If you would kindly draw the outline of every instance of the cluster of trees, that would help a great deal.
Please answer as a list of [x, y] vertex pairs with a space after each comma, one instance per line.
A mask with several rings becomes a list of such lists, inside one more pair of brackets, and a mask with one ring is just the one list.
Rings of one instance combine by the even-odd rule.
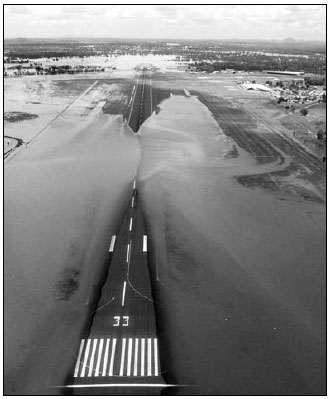
[[298, 57], [272, 56], [259, 54], [243, 55], [240, 53], [221, 54], [221, 61], [217, 60], [211, 61], [212, 57], [209, 53], [204, 60], [195, 60], [194, 64], [197, 68], [197, 70], [209, 72], [225, 70], [226, 69], [231, 69], [249, 71], [278, 70], [285, 71], [303, 71], [307, 73], [319, 74], [323, 75], [326, 71], [326, 63], [323, 57], [316, 55], [308, 58], [304, 57]]

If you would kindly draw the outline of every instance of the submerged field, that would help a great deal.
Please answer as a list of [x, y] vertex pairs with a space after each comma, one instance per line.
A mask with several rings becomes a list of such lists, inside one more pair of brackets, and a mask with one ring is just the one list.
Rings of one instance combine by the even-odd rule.
[[169, 389], [168, 394], [324, 394], [326, 387], [326, 291], [325, 172], [323, 166], [305, 152], [297, 152], [293, 144], [280, 136], [259, 112], [257, 121], [250, 112], [251, 98], [242, 100], [242, 92], [235, 89], [229, 77], [203, 79], [180, 73], [154, 73], [152, 80], [152, 116], [144, 122], [136, 136], [125, 121], [135, 79], [134, 71], [104, 78], [46, 79], [14, 79], [5, 84], [5, 111], [34, 113], [39, 117], [5, 125], [5, 135], [21, 139], [24, 143], [7, 157], [5, 164], [4, 263], [5, 295], [5, 393], [10, 394], [58, 394], [73, 361], [90, 302], [107, 259], [109, 238], [116, 231], [136, 168], [151, 242], [150, 261], [160, 343], [160, 354], [164, 379], [180, 387]]

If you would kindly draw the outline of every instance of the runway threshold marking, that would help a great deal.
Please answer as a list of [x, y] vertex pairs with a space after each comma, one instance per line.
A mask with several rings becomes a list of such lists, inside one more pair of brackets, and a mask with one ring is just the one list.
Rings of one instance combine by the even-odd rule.
[[132, 338], [129, 338], [128, 342], [128, 346], [127, 363], [127, 376], [130, 376], [131, 374], [131, 366], [132, 350]]
[[116, 343], [117, 339], [115, 338], [113, 339], [112, 340], [112, 346], [111, 357], [109, 369], [109, 376], [113, 376], [113, 372], [114, 362], [116, 347]]
[[[84, 362], [77, 361], [74, 373], [74, 378], [99, 377], [113, 376], [128, 377], [156, 377], [160, 375], [159, 368], [159, 363], [158, 342], [157, 338], [151, 337], [146, 338], [126, 337], [121, 339], [121, 347], [119, 351], [116, 351], [117, 338], [102, 338], [82, 339], [80, 347], [81, 348], [80, 355], [84, 357]], [[88, 374], [86, 372], [88, 367]]]
[[125, 302], [126, 285], [126, 280], [123, 285], [122, 301], [122, 306], [124, 306]]
[[87, 344], [84, 356], [83, 365], [82, 367], [81, 374], [80, 376], [83, 377], [85, 376], [85, 373], [87, 361], [90, 347], [90, 343], [91, 339], [88, 339], [87, 342]]
[[147, 252], [147, 236], [145, 235], [143, 235], [143, 252]]
[[143, 337], [141, 340], [141, 376], [144, 376], [144, 367], [145, 351], [145, 340]]
[[109, 349], [110, 339], [108, 338], [106, 342], [105, 354], [103, 364], [102, 376], [106, 376], [106, 368], [108, 363], [108, 359]]
[[147, 371], [147, 375], [149, 376], [153, 375], [151, 373], [151, 358], [152, 360], [151, 353], [151, 340], [149, 337], [147, 343], [148, 343], [147, 347], [148, 345], [148, 356]]
[[156, 337], [154, 340], [154, 359], [155, 371], [155, 375], [158, 375], [158, 341]]
[[100, 365], [101, 361], [101, 357], [103, 348], [103, 345], [104, 339], [100, 339], [100, 343], [98, 351], [96, 367], [95, 372], [95, 376], [98, 376], [99, 374]]
[[83, 351], [85, 341], [86, 340], [82, 339], [80, 345], [78, 357], [76, 363], [74, 374], [74, 377], [77, 377], [78, 375], [80, 363], [81, 356]]
[[109, 252], [113, 252], [116, 239], [116, 235], [113, 235], [111, 239], [110, 247], [109, 248]]
[[89, 364], [88, 377], [90, 377], [92, 376], [94, 360], [96, 348], [97, 343], [97, 339], [93, 339], [93, 343], [92, 352]]
[[123, 338], [122, 341], [122, 348], [121, 357], [120, 370], [119, 375], [122, 376], [124, 375], [124, 370], [125, 358], [126, 342], [126, 338]]
[[135, 340], [135, 346], [134, 363], [134, 368], [133, 375], [136, 376], [137, 376], [138, 364], [138, 344], [139, 340], [137, 337]]

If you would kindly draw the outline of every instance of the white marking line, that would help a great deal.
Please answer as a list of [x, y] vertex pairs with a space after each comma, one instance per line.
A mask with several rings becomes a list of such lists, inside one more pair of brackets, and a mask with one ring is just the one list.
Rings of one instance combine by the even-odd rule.
[[132, 350], [132, 343], [133, 339], [131, 338], [129, 338], [128, 343], [128, 349], [127, 366], [127, 376], [130, 376], [131, 374], [131, 366]]
[[116, 343], [117, 339], [115, 337], [112, 341], [112, 348], [110, 364], [109, 371], [109, 376], [113, 376], [114, 356], [115, 358]]
[[141, 340], [141, 376], [144, 376], [144, 367], [145, 351], [145, 340], [143, 337]]
[[83, 367], [82, 368], [80, 377], [84, 377], [85, 375], [86, 366], [89, 352], [90, 347], [90, 343], [91, 339], [88, 339], [87, 341], [87, 345], [85, 351], [83, 363]]
[[74, 377], [77, 377], [78, 375], [80, 363], [80, 361], [83, 349], [85, 341], [85, 339], [82, 339], [81, 342], [78, 356], [76, 364], [74, 373]]
[[119, 375], [122, 376], [123, 376], [124, 370], [125, 356], [126, 342], [126, 338], [123, 338], [122, 341], [122, 349], [121, 358], [120, 371]]
[[92, 352], [89, 365], [88, 377], [90, 377], [92, 376], [94, 361], [95, 353], [98, 339], [94, 339], [93, 341], [93, 345]]
[[106, 341], [105, 355], [104, 358], [103, 367], [102, 376], [106, 376], [106, 369], [108, 358], [109, 346], [110, 340], [109, 337]]
[[136, 181], [134, 179], [133, 187], [133, 191], [136, 187]]
[[100, 339], [100, 342], [98, 350], [97, 360], [95, 374], [96, 378], [99, 374], [99, 370], [101, 361], [103, 347], [103, 343], [104, 339]]
[[[133, 383], [135, 384], [129, 383], [125, 384], [119, 383], [114, 383], [112, 384], [78, 384], [62, 386], [58, 386], [58, 387], [77, 388], [101, 387], [114, 387], [112, 386], [121, 387], [171, 387], [178, 386], [178, 385], [170, 384], [160, 384], [154, 383], [156, 384], [148, 383]], [[180, 385], [181, 386], [187, 386], [185, 385]]]
[[115, 337], [113, 340], [112, 338], [112, 343], [111, 356], [110, 360], [109, 371], [108, 375], [110, 376], [114, 376], [113, 375], [114, 360], [116, 348], [116, 343], [117, 339]]
[[148, 355], [147, 372], [148, 374], [146, 375], [150, 376], [152, 375], [151, 370], [151, 340], [152, 339], [148, 338]]
[[[135, 90], [134, 93], [133, 101], [132, 102], [130, 114], [128, 120], [128, 122], [127, 122], [129, 125], [132, 114], [134, 103], [137, 90]], [[139, 79], [138, 77], [137, 81], [137, 85], [138, 85]], [[135, 87], [136, 86], [134, 86], [133, 91]]]
[[135, 340], [135, 346], [134, 363], [134, 368], [133, 375], [136, 376], [137, 376], [138, 357], [138, 344], [139, 340], [137, 337]]
[[147, 252], [147, 236], [145, 235], [143, 235], [143, 252]]
[[116, 235], [113, 235], [111, 239], [110, 247], [109, 248], [109, 252], [113, 252], [116, 239]]
[[134, 195], [132, 198], [132, 209], [134, 206]]
[[154, 338], [154, 355], [155, 371], [155, 376], [158, 376], [158, 351], [157, 338]]
[[129, 231], [132, 231], [132, 223], [133, 221], [131, 216], [130, 221]]
[[123, 285], [122, 301], [122, 306], [124, 306], [125, 302], [126, 285], [126, 280]]
[[127, 253], [126, 262], [128, 263], [129, 262], [130, 250], [130, 244], [128, 244], [127, 247]]

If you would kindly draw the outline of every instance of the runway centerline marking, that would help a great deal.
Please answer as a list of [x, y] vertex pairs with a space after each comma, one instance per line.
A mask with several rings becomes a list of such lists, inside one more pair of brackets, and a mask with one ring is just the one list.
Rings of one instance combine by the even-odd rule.
[[132, 231], [132, 223], [133, 221], [131, 216], [130, 221], [129, 231]]
[[124, 306], [125, 302], [126, 287], [126, 280], [123, 285], [122, 301], [122, 306]]
[[136, 187], [136, 180], [134, 180], [133, 185], [133, 191]]
[[147, 235], [143, 235], [143, 252], [147, 252]]
[[129, 263], [130, 255], [130, 244], [128, 244], [127, 247], [127, 253], [126, 262]]
[[113, 235], [111, 239], [110, 247], [109, 248], [109, 252], [113, 252], [116, 239], [116, 235]]
[[132, 198], [132, 209], [134, 206], [134, 195]]

